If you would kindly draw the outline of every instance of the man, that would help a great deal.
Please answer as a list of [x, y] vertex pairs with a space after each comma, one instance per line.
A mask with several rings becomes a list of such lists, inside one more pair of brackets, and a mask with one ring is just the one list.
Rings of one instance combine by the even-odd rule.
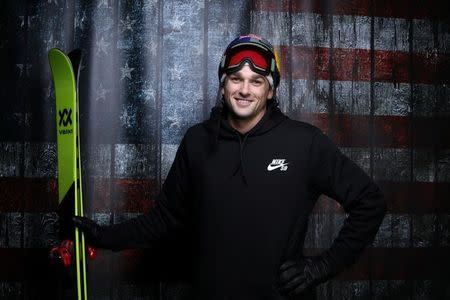
[[[184, 136], [155, 206], [146, 214], [123, 223], [111, 226], [100, 226], [88, 219], [75, 217], [73, 222], [85, 232], [89, 241], [97, 246], [117, 250], [140, 247], [150, 247], [167, 236], [189, 234], [194, 268], [192, 279], [195, 290], [194, 299], [305, 299], [314, 286], [331, 278], [345, 267], [353, 263], [362, 250], [373, 240], [385, 213], [386, 205], [379, 189], [361, 169], [341, 153], [335, 145], [318, 129], [308, 124], [290, 119], [279, 110], [276, 94], [280, 76], [275, 50], [266, 40], [254, 35], [245, 35], [233, 40], [224, 52], [219, 68], [220, 91], [223, 102], [213, 109], [209, 120], [191, 127]], [[304, 257], [302, 252], [309, 216], [320, 194], [326, 194], [339, 202], [348, 214], [345, 223], [330, 248], [318, 257]]]

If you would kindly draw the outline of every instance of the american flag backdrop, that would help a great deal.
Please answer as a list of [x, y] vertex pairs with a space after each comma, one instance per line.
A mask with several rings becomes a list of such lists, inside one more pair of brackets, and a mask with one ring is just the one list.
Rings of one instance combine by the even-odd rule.
[[[206, 118], [217, 99], [217, 66], [224, 48], [236, 35], [251, 32], [264, 36], [274, 44], [281, 56], [282, 80], [278, 93], [281, 109], [291, 118], [310, 122], [325, 131], [345, 153], [366, 171], [383, 188], [388, 204], [388, 213], [373, 244], [352, 267], [335, 279], [319, 287], [319, 299], [450, 299], [450, 25], [450, 4], [444, 0], [396, 0], [246, 1], [178, 0], [128, 1], [122, 0], [30, 1], [1, 1], [0, 8], [0, 77], [0, 299], [57, 299], [71, 295], [70, 287], [61, 286], [61, 279], [53, 272], [48, 259], [48, 248], [58, 242], [55, 228], [57, 200], [55, 101], [47, 57], [47, 50], [56, 46], [65, 51], [81, 47], [85, 53], [80, 82], [82, 159], [85, 200], [89, 216], [103, 224], [117, 223], [151, 209], [186, 129]], [[150, 275], [159, 258], [143, 250], [114, 253], [100, 250], [97, 260], [89, 264], [89, 292], [92, 299], [183, 299], [171, 294], [182, 285]], [[311, 217], [305, 248], [305, 254], [316, 254], [330, 246], [345, 218], [343, 210], [331, 200], [321, 197]]]

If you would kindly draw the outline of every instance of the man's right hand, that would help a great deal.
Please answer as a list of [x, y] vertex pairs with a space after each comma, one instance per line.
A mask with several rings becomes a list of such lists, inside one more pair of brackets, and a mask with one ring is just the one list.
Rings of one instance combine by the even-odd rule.
[[87, 217], [74, 216], [72, 219], [74, 226], [78, 227], [82, 231], [84, 232], [87, 242], [91, 245], [95, 247], [102, 248], [111, 248], [105, 240], [105, 235], [106, 227], [99, 225], [90, 219], [86, 218]]

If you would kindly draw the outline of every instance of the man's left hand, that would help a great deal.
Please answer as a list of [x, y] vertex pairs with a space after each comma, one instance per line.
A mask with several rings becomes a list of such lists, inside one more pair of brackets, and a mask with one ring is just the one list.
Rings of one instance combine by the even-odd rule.
[[285, 261], [280, 268], [280, 292], [284, 295], [291, 296], [299, 296], [318, 284], [326, 281], [332, 277], [334, 273], [330, 263], [323, 257], [317, 256], [319, 257], [306, 257], [298, 261]]

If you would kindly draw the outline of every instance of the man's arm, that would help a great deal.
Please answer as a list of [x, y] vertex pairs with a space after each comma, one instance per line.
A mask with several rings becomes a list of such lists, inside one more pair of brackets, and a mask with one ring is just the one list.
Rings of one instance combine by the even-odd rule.
[[333, 261], [338, 272], [347, 266], [351, 265], [361, 253], [373, 240], [385, 215], [386, 209], [386, 202], [379, 188], [364, 171], [348, 158], [322, 133], [318, 133], [315, 138], [314, 144], [312, 150], [313, 163], [312, 167], [313, 181], [314, 186], [322, 193], [334, 199], [340, 203], [348, 215], [338, 235], [331, 245], [330, 249], [323, 254]]
[[136, 248], [151, 247], [155, 242], [163, 239], [187, 226], [190, 210], [190, 193], [191, 187], [187, 167], [187, 157], [185, 147], [184, 138], [178, 149], [173, 163], [166, 179], [163, 185], [162, 190], [154, 206], [145, 214], [118, 224], [107, 226], [101, 226], [86, 218], [80, 217], [74, 217], [73, 221], [75, 225], [85, 232], [88, 242], [97, 247], [111, 249], [115, 251], [130, 248]]
[[302, 293], [308, 288], [331, 278], [355, 261], [361, 253], [373, 240], [384, 217], [386, 210], [386, 203], [379, 188], [362, 169], [344, 155], [340, 151], [323, 133], [319, 132], [315, 135], [311, 148], [310, 171], [312, 175], [311, 183], [318, 194], [324, 194], [338, 201], [348, 215], [338, 235], [329, 249], [317, 257], [307, 258], [300, 262], [287, 261], [281, 266], [280, 271], [281, 290], [287, 294], [294, 295]]

